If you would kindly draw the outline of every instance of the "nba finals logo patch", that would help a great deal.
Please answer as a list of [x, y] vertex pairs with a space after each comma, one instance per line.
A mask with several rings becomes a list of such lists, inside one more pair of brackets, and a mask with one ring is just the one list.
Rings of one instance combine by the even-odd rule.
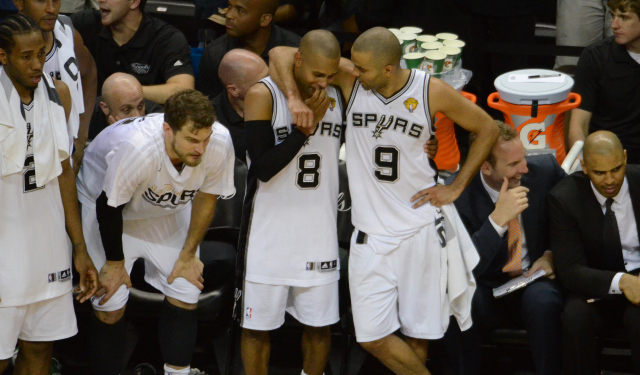
[[416, 109], [419, 103], [416, 99], [412, 98], [408, 98], [404, 103], [405, 106], [409, 111], [411, 114]]
[[330, 103], [329, 106], [329, 108], [332, 112], [334, 109], [336, 104], [336, 100], [335, 99], [330, 97], [329, 99]]
[[251, 319], [252, 315], [252, 308], [248, 307], [246, 309], [246, 318], [247, 318]]

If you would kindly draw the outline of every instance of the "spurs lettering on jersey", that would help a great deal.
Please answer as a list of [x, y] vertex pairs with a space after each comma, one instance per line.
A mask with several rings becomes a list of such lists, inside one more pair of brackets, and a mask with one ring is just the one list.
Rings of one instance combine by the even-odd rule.
[[166, 184], [161, 188], [159, 188], [155, 185], [147, 188], [143, 195], [143, 198], [150, 203], [155, 205], [173, 208], [181, 204], [185, 204], [191, 201], [194, 197], [197, 190], [184, 190], [176, 192], [170, 184]]
[[347, 110], [346, 148], [352, 204], [352, 220], [356, 228], [368, 234], [391, 237], [407, 236], [435, 219], [429, 204], [417, 209], [413, 209], [410, 199], [416, 192], [434, 185], [437, 172], [435, 165], [427, 157], [423, 148], [424, 143], [435, 134], [429, 110], [428, 97], [429, 76], [424, 72], [412, 69], [409, 78], [404, 87], [391, 97], [386, 98], [374, 90], [365, 90], [358, 82], [354, 87]]

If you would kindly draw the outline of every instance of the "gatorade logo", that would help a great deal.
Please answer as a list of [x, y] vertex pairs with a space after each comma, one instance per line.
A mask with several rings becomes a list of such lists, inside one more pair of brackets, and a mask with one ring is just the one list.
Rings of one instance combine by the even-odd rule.
[[525, 125], [520, 128], [520, 139], [525, 147], [525, 148], [530, 149], [542, 149], [546, 147], [546, 135], [544, 134], [545, 128], [545, 122], [541, 123], [530, 123]]

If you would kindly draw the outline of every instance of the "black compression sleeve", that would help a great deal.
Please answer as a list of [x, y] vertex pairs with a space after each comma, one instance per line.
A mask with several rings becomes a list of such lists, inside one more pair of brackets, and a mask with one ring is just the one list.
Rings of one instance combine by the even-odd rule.
[[245, 121], [245, 135], [247, 143], [247, 148], [251, 162], [250, 169], [262, 182], [267, 182], [289, 164], [307, 140], [307, 137], [295, 126], [291, 133], [286, 137], [282, 143], [276, 145], [274, 132], [270, 121], [266, 120], [261, 120], [257, 121]]
[[115, 208], [108, 205], [108, 199], [104, 190], [96, 201], [96, 213], [102, 242], [107, 261], [121, 261], [124, 259], [122, 239], [123, 229], [123, 218], [122, 214], [125, 204], [119, 206]]

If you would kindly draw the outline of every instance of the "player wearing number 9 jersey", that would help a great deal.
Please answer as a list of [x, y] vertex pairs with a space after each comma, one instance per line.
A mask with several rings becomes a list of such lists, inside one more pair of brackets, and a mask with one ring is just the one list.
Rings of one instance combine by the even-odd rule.
[[328, 358], [330, 339], [328, 326], [338, 321], [338, 245], [336, 228], [338, 193], [338, 161], [343, 119], [343, 108], [340, 93], [335, 87], [327, 87], [338, 70], [340, 54], [339, 44], [333, 35], [327, 31], [315, 30], [303, 36], [293, 70], [304, 97], [316, 102], [328, 104], [325, 115], [317, 114], [317, 126], [312, 129], [301, 129], [293, 125], [286, 98], [268, 76], [251, 88], [245, 101], [245, 125], [249, 158], [249, 172], [240, 250], [245, 252], [246, 261], [239, 259], [239, 265], [245, 267], [241, 286], [244, 294], [243, 299], [237, 306], [243, 332], [242, 339], [242, 356], [247, 374], [267, 373], [269, 339], [268, 332], [282, 325], [286, 311], [306, 326], [303, 338], [304, 372], [308, 374], [322, 374]]
[[[443, 337], [448, 320], [446, 305], [441, 299], [441, 255], [445, 241], [440, 242], [436, 223], [443, 223], [442, 212], [436, 208], [454, 201], [478, 170], [497, 137], [497, 128], [489, 116], [446, 84], [421, 71], [400, 69], [401, 49], [395, 36], [386, 29], [378, 27], [364, 32], [354, 43], [350, 61], [342, 59], [340, 71], [334, 81], [347, 98], [346, 158], [352, 204], [352, 220], [355, 227], [350, 250], [349, 271], [350, 290], [357, 341], [396, 374], [426, 374], [427, 340]], [[424, 155], [422, 145], [434, 135], [433, 118], [438, 111], [478, 136], [483, 142], [472, 146], [468, 158], [453, 184], [448, 186], [436, 185], [437, 168]], [[288, 95], [290, 108], [299, 108], [301, 99], [297, 95], [297, 88], [286, 68], [292, 51], [279, 47], [270, 51], [273, 79]], [[398, 328], [406, 337], [403, 341], [393, 334]], [[305, 119], [302, 111], [293, 114]], [[457, 281], [467, 285], [466, 278]], [[447, 239], [456, 235], [447, 233]]]

